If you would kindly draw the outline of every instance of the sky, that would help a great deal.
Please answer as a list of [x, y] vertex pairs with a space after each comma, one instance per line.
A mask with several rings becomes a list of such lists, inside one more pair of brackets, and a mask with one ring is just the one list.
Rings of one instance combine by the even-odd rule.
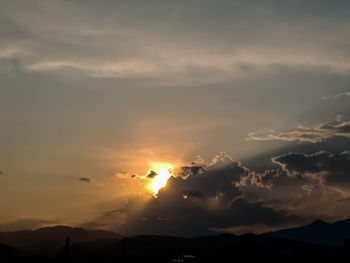
[[[350, 217], [350, 2], [338, 0], [283, 1], [183, 0], [114, 1], [72, 0], [0, 0], [0, 230], [32, 229], [49, 225], [63, 224], [93, 229], [104, 229], [127, 235], [152, 233], [191, 236], [222, 232], [241, 233], [266, 231], [305, 224], [319, 217], [330, 222]], [[149, 189], [160, 170], [171, 167], [167, 184], [156, 194]]]

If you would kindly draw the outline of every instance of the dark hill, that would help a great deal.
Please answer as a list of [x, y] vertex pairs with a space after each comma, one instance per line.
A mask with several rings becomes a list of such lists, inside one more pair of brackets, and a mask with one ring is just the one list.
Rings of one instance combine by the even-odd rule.
[[[222, 234], [190, 238], [155, 235], [141, 235], [129, 237], [122, 237], [106, 231], [90, 231], [79, 228], [61, 226], [42, 228], [35, 230], [26, 230], [11, 232], [0, 232], [0, 262], [125, 262], [231, 262], [239, 260], [259, 260], [263, 258], [275, 262], [294, 262], [299, 259], [336, 261], [346, 257], [350, 258], [350, 241], [348, 241], [345, 250], [342, 245], [344, 240], [349, 234], [350, 219], [332, 223], [317, 220], [305, 226], [272, 232], [261, 235], [249, 234], [238, 236], [230, 234]], [[65, 246], [67, 236], [70, 238], [70, 244]]]
[[263, 234], [266, 236], [306, 242], [311, 243], [326, 245], [334, 245], [336, 246], [343, 245], [344, 239], [350, 238], [350, 218], [342, 221], [338, 221], [334, 223], [328, 223], [324, 221], [318, 219], [309, 224], [300, 227], [292, 228], [270, 232]]
[[25, 230], [9, 232], [0, 232], [0, 243], [13, 246], [35, 254], [41, 254], [47, 256], [51, 256], [55, 254], [65, 243], [68, 236], [71, 244], [79, 242], [90, 241], [100, 239], [112, 239], [121, 238], [121, 237], [113, 233], [105, 231], [99, 230], [88, 231], [81, 228], [75, 228], [64, 226], [56, 226], [50, 227], [40, 228], [36, 230]]
[[1, 244], [0, 245], [0, 262], [16, 262], [24, 260], [28, 260], [30, 258], [30, 254], [23, 251], [15, 247], [7, 245]]

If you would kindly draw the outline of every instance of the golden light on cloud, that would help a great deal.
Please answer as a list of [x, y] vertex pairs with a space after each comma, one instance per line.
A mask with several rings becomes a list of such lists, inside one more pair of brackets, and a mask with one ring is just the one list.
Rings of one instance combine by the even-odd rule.
[[172, 165], [167, 163], [152, 163], [152, 169], [149, 170], [149, 174], [154, 174], [152, 180], [148, 186], [148, 189], [155, 198], [158, 194], [160, 189], [164, 188], [167, 184], [168, 179], [172, 176], [174, 176], [174, 169]]

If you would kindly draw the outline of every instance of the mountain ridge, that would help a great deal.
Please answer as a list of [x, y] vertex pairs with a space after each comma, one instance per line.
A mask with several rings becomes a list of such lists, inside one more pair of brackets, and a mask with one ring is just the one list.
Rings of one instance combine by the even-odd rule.
[[343, 249], [343, 243], [345, 239], [350, 237], [350, 218], [330, 223], [317, 219], [308, 224], [297, 227], [259, 234], [248, 233], [241, 235], [236, 235], [228, 233], [219, 233], [215, 235], [192, 237], [183, 237], [163, 235], [138, 235], [127, 237], [103, 230], [86, 230], [82, 228], [60, 225], [49, 227], [44, 227], [33, 230], [25, 230], [0, 232], [0, 245], [3, 251], [9, 255], [31, 255], [48, 258], [54, 258], [63, 253], [67, 238], [70, 240], [70, 253], [78, 260], [86, 260], [93, 257], [105, 258], [108, 262], [127, 253], [134, 255], [140, 255], [152, 257], [157, 254], [170, 255], [177, 251], [184, 251], [188, 254], [205, 253], [210, 250], [214, 253], [223, 253], [229, 255], [231, 250], [237, 253], [248, 251], [250, 247], [262, 253], [271, 253], [271, 255], [285, 255], [289, 253], [296, 253], [302, 255], [311, 255], [315, 253], [322, 254], [324, 250], [330, 255], [337, 253]]
[[338, 221], [330, 223], [322, 220], [321, 219], [317, 219], [308, 224], [296, 227], [284, 229], [264, 233], [261, 235], [278, 238], [282, 238], [296, 241], [300, 241], [310, 243], [324, 245], [329, 245], [338, 246], [343, 245], [345, 239], [350, 239], [350, 217], [343, 220]]
[[114, 233], [102, 230], [86, 230], [82, 228], [71, 227], [69, 226], [58, 225], [56, 226], [39, 228], [34, 230], [26, 230], [12, 231], [0, 232], [0, 243], [6, 245], [13, 246], [32, 253], [39, 253], [47, 256], [51, 256], [57, 252], [65, 243], [67, 238], [69, 237], [71, 245], [78, 242], [91, 241], [99, 239], [120, 239], [122, 237]]

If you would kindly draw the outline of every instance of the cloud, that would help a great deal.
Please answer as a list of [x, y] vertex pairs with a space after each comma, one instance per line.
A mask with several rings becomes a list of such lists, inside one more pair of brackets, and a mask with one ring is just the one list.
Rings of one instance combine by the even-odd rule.
[[[261, 4], [231, 1], [202, 1], [200, 6], [197, 1], [149, 1], [142, 3], [107, 1], [97, 5], [89, 1], [52, 1], [48, 4], [42, 1], [14, 1], [5, 2], [0, 11], [0, 63], [10, 64], [14, 74], [6, 74], [3, 85], [10, 88], [4, 95], [6, 99], [5, 113], [14, 118], [7, 130], [11, 133], [12, 127], [35, 139], [35, 133], [24, 131], [32, 116], [40, 127], [56, 127], [40, 123], [46, 120], [60, 126], [63, 114], [71, 110], [77, 114], [67, 114], [68, 133], [75, 133], [77, 127], [74, 120], [81, 115], [99, 120], [85, 130], [98, 137], [98, 145], [107, 145], [118, 150], [104, 167], [118, 166], [121, 172], [130, 167], [141, 166], [132, 171], [144, 177], [142, 163], [161, 157], [178, 163], [176, 159], [200, 148], [207, 153], [222, 148], [231, 148], [226, 143], [233, 140], [236, 148], [252, 154], [253, 148], [241, 146], [239, 136], [244, 132], [243, 117], [252, 123], [252, 107], [259, 108], [262, 100], [267, 106], [260, 119], [276, 121], [284, 114], [292, 117], [296, 107], [300, 111], [311, 108], [307, 95], [314, 96], [316, 79], [321, 76], [324, 95], [329, 87], [341, 85], [350, 72], [349, 31], [349, 17], [343, 3], [318, 5], [303, 1], [290, 5], [277, 5], [271, 1]], [[126, 222], [123, 230], [130, 233], [139, 229], [175, 232], [183, 228], [183, 233], [205, 232], [264, 224], [278, 226], [296, 222], [305, 215], [310, 216], [312, 205], [333, 206], [339, 198], [345, 199], [347, 184], [341, 185], [346, 170], [335, 171], [329, 168], [318, 171], [301, 169], [281, 152], [272, 167], [254, 170], [224, 154], [220, 154], [207, 164], [194, 164], [181, 167], [178, 178], [170, 177], [168, 186], [157, 199], [136, 197], [116, 212], [105, 212], [98, 222], [105, 226], [125, 216]], [[317, 143], [336, 136], [349, 137], [349, 121], [338, 120], [279, 132], [261, 131], [249, 134], [248, 139]], [[45, 86], [61, 86], [62, 76], [81, 78], [86, 81], [74, 83], [73, 87], [89, 87], [78, 105], [71, 99], [77, 89], [69, 90], [70, 85], [65, 86], [62, 95], [52, 100], [56, 93]], [[12, 103], [22, 86], [35, 101], [49, 101], [53, 110], [38, 118], [36, 103]], [[300, 102], [278, 100], [281, 94], [291, 94], [289, 89], [310, 84], [310, 89]], [[138, 86], [159, 86], [198, 85], [202, 90], [193, 89], [139, 92]], [[299, 156], [306, 164], [314, 159], [323, 164], [329, 162], [336, 166], [341, 158], [314, 153], [315, 157]], [[135, 186], [139, 177], [132, 173], [117, 173], [118, 191], [131, 191], [120, 181], [134, 177]], [[206, 90], [211, 84], [225, 83], [223, 92], [213, 93]], [[105, 109], [96, 111], [96, 107], [89, 107], [96, 94]], [[346, 212], [344, 208], [334, 213], [322, 208], [319, 213], [339, 216]], [[280, 105], [267, 100], [280, 101], [285, 107], [281, 113], [273, 111]], [[98, 90], [93, 87], [114, 87], [121, 91]], [[79, 136], [78, 144], [91, 136]], [[248, 80], [240, 83], [231, 81], [240, 78]], [[332, 96], [336, 98], [349, 96], [345, 93]], [[131, 152], [143, 148], [138, 156]], [[225, 104], [226, 98], [229, 104], [237, 104], [234, 108]], [[218, 127], [217, 122], [223, 122], [226, 127]], [[322, 80], [331, 82], [335, 85], [325, 85]], [[254, 94], [260, 98], [257, 105]], [[168, 130], [154, 127], [170, 127]], [[261, 77], [256, 85], [256, 76]], [[51, 79], [58, 75], [60, 80]]]
[[0, 60], [22, 59], [23, 59], [27, 58], [31, 56], [31, 52], [28, 50], [28, 42], [27, 45], [27, 50], [26, 47], [25, 48], [24, 43], [11, 43], [7, 44], [1, 45], [0, 56]]
[[[100, 78], [136, 78], [163, 79], [162, 75], [175, 80], [181, 77], [190, 77], [193, 72], [205, 78], [205, 82], [213, 83], [220, 82], [219, 78], [222, 77], [225, 83], [234, 77], [245, 77], [250, 73], [259, 73], [259, 71], [265, 73], [273, 71], [273, 67], [303, 67], [307, 70], [324, 70], [340, 74], [349, 74], [350, 70], [350, 61], [344, 61], [338, 64], [332, 62], [326, 58], [320, 59], [320, 54], [316, 55], [304, 54], [299, 57], [274, 50], [269, 50], [264, 52], [249, 47], [244, 50], [232, 51], [228, 54], [214, 54], [208, 55], [207, 51], [202, 53], [194, 50], [189, 54], [186, 52], [181, 53], [174, 51], [168, 51], [160, 57], [132, 59], [117, 59], [110, 61], [106, 61], [95, 59], [86, 61], [69, 59], [63, 60], [58, 60], [34, 61], [24, 66], [29, 70], [42, 72], [63, 73], [75, 72], [82, 75]], [[190, 82], [201, 82], [201, 78], [196, 77], [194, 73]], [[206, 76], [207, 72], [211, 74]]]
[[247, 175], [241, 177], [240, 181], [239, 181], [234, 184], [238, 187], [244, 187], [249, 185], [254, 186], [258, 188], [264, 188], [271, 189], [273, 186], [273, 182], [275, 178], [280, 176], [280, 171], [274, 169], [268, 170], [266, 170], [260, 173], [246, 168], [248, 171]]
[[207, 234], [223, 231], [230, 231], [238, 227], [259, 231], [257, 229], [274, 228], [287, 224], [303, 221], [302, 215], [297, 215], [282, 208], [272, 208], [265, 204], [263, 200], [248, 199], [240, 189], [250, 187], [270, 191], [273, 186], [272, 181], [279, 176], [279, 172], [272, 170], [260, 173], [252, 171], [225, 153], [219, 153], [209, 164], [184, 166], [181, 171], [186, 171], [186, 176], [171, 177], [166, 188], [159, 191], [158, 199], [141, 196], [130, 198], [127, 204], [122, 207], [125, 214], [125, 223], [114, 229], [124, 234], [149, 233], [179, 235], [189, 236]]
[[320, 97], [324, 100], [337, 99], [343, 97], [350, 97], [350, 92], [341, 92], [343, 93], [339, 93], [331, 96], [326, 96]]
[[337, 154], [332, 153], [325, 151], [321, 151], [312, 154], [296, 153], [290, 153], [280, 156], [272, 158], [273, 162], [280, 165], [282, 169], [292, 176], [298, 176], [307, 177], [311, 178], [315, 180], [319, 180], [321, 184], [332, 185], [340, 187], [345, 187], [350, 185], [350, 157], [349, 152], [344, 152]]
[[329, 58], [317, 53], [312, 55], [307, 51], [301, 52], [300, 56], [295, 56], [295, 53], [287, 53], [269, 47], [265, 47], [264, 51], [248, 45], [244, 49], [240, 47], [235, 50], [230, 50], [225, 53], [213, 53], [208, 50], [199, 51], [194, 47], [188, 46], [184, 46], [182, 51], [178, 49], [163, 51], [161, 56], [157, 55], [155, 50], [151, 50], [152, 56], [133, 58], [120, 58], [116, 57], [108, 60], [103, 60], [100, 58], [91, 58], [86, 60], [67, 57], [63, 59], [50, 58], [49, 54], [45, 60], [21, 60], [24, 69], [36, 72], [48, 73], [56, 75], [70, 75], [74, 74], [81, 77], [108, 78], [136, 80], [147, 80], [146, 84], [157, 85], [155, 84], [169, 85], [169, 79], [173, 83], [180, 85], [190, 84], [194, 85], [203, 84], [228, 83], [234, 79], [246, 78], [253, 75], [259, 76], [276, 73], [285, 67], [296, 68], [302, 67], [306, 70], [311, 71], [320, 71], [335, 74], [348, 75], [350, 72], [350, 61], [333, 62], [331, 54]]
[[181, 176], [182, 178], [186, 178], [190, 176], [193, 176], [201, 174], [205, 172], [206, 171], [206, 167], [205, 166], [197, 165], [192, 165], [190, 166], [182, 166], [179, 171], [178, 176]]
[[[1, 10], [2, 20], [1, 32], [5, 43], [1, 48], [0, 59], [15, 59], [23, 70], [56, 75], [75, 75], [83, 77], [141, 80], [145, 83], [173, 85], [215, 83], [225, 83], [235, 78], [250, 77], [254, 74], [265, 76], [270, 73], [275, 73], [284, 68], [291, 68], [345, 75], [350, 73], [349, 51], [346, 47], [350, 41], [348, 34], [348, 20], [338, 16], [330, 20], [316, 13], [306, 16], [301, 16], [303, 3], [299, 5], [301, 10], [295, 10], [294, 14], [285, 16], [276, 15], [286, 11], [282, 6], [278, 7], [269, 3], [258, 11], [254, 5], [240, 4], [240, 8], [234, 7], [230, 1], [221, 1], [216, 7], [221, 16], [209, 15], [213, 18], [208, 20], [207, 5], [201, 6], [188, 2], [184, 3], [168, 1], [149, 6], [129, 4], [121, 6], [111, 3], [101, 5], [98, 9], [89, 3], [53, 1], [51, 6], [36, 0], [32, 5], [16, 1], [6, 3]], [[243, 24], [245, 30], [232, 25]], [[246, 10], [243, 17], [241, 11]], [[159, 27], [159, 18], [162, 22]], [[62, 21], [63, 14], [66, 19]], [[275, 18], [272, 23], [271, 17]]]
[[16, 231], [26, 229], [31, 229], [29, 230], [35, 229], [46, 226], [50, 226], [58, 224], [59, 222], [55, 220], [50, 220], [34, 218], [25, 218], [23, 219], [19, 219], [14, 221], [10, 221], [10, 222], [0, 224], [0, 231]]
[[342, 121], [340, 114], [336, 119], [330, 122], [318, 124], [310, 127], [304, 126], [299, 126], [298, 129], [291, 131], [276, 133], [272, 130], [264, 129], [249, 133], [246, 140], [266, 141], [283, 141], [303, 143], [307, 142], [312, 143], [316, 143], [321, 142], [330, 138], [337, 136], [346, 137], [350, 137], [350, 121]]
[[78, 179], [80, 180], [79, 181], [87, 183], [90, 183], [91, 179], [92, 178], [82, 177]]
[[[194, 236], [214, 233], [220, 231], [226, 231], [235, 226], [253, 226], [257, 224], [265, 224], [271, 227], [278, 226], [295, 220], [299, 220], [298, 216], [288, 214], [288, 212], [281, 210], [278, 211], [267, 207], [263, 204], [258, 202], [249, 202], [241, 198], [237, 198], [225, 206], [216, 207], [218, 200], [207, 200], [203, 198], [198, 199], [197, 197], [185, 198], [172, 195], [169, 197], [160, 197], [149, 201], [141, 212], [133, 214], [127, 211], [126, 223], [118, 229], [123, 233], [129, 234], [138, 233], [145, 233], [165, 234], [183, 236]], [[167, 220], [160, 220], [160, 218], [167, 218]], [[135, 200], [133, 205], [139, 201]]]
[[[348, 175], [350, 172], [350, 160], [348, 152], [338, 153], [333, 153], [325, 151], [321, 151], [310, 154], [300, 153], [289, 153], [278, 156], [272, 158], [272, 162], [280, 167], [260, 172], [252, 171], [241, 179], [236, 185], [239, 189], [242, 195], [249, 202], [261, 202], [266, 206], [275, 210], [285, 210], [292, 214], [311, 219], [320, 218], [332, 221], [343, 219], [348, 217], [350, 213], [350, 179]], [[258, 178], [266, 182], [266, 187], [259, 187], [259, 180], [254, 180], [254, 174], [258, 174]]]
[[32, 63], [26, 67], [32, 71], [51, 72], [57, 72], [66, 73], [74, 71], [81, 74], [93, 77], [104, 78], [130, 78], [135, 77], [139, 78], [145, 76], [152, 77], [153, 72], [156, 71], [156, 65], [152, 65], [152, 62], [148, 61], [134, 61], [132, 60], [107, 62], [95, 60], [89, 61], [75, 61], [66, 59], [68, 60], [62, 60], [40, 61]]
[[115, 176], [120, 179], [125, 179], [134, 178], [138, 176], [136, 174], [128, 173], [116, 173]]
[[154, 178], [158, 173], [156, 171], [152, 170], [150, 170], [148, 174], [145, 176], [148, 178]]
[[[195, 162], [180, 169], [178, 176], [169, 178], [166, 189], [161, 189], [157, 199], [153, 198], [146, 194], [129, 198], [128, 202], [109, 213], [104, 213], [101, 217], [115, 223], [108, 228], [126, 235], [146, 233], [192, 236], [227, 231], [238, 233], [254, 231], [259, 232], [293, 226], [318, 218], [329, 220], [338, 220], [348, 216], [350, 212], [350, 182], [349, 173], [350, 161], [349, 152], [335, 153], [320, 151], [312, 154], [298, 153], [289, 153], [272, 158], [271, 164], [278, 167], [261, 171], [255, 171], [234, 160], [227, 153], [221, 153], [215, 156], [209, 164], [199, 164]], [[125, 218], [124, 223], [117, 225], [113, 219], [121, 218], [123, 214]]]

